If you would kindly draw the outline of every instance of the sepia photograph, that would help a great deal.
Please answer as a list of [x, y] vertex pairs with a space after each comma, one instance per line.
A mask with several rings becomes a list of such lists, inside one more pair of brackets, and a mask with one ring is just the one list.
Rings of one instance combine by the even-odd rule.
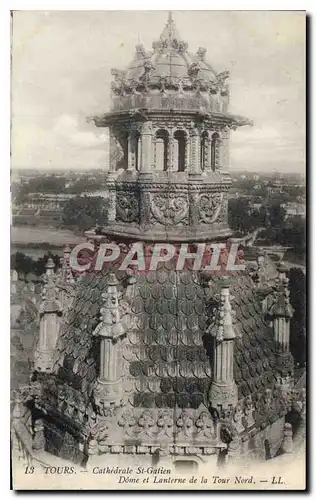
[[297, 10], [12, 10], [11, 15], [11, 89], [10, 408], [12, 490], [181, 490], [204, 491], [306, 490], [306, 25], [306, 12]]

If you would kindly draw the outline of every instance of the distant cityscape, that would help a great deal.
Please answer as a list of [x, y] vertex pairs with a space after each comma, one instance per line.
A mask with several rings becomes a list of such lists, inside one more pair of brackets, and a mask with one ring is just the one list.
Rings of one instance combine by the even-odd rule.
[[[23, 223], [25, 217], [28, 224], [32, 224], [31, 217], [36, 217], [36, 224], [60, 222], [64, 205], [69, 200], [77, 196], [98, 197], [96, 196], [107, 197], [107, 171], [100, 169], [91, 169], [84, 171], [62, 170], [58, 171], [20, 170], [12, 170], [12, 209], [13, 225]], [[280, 204], [285, 211], [286, 218], [296, 216], [306, 218], [306, 195], [305, 176], [301, 174], [279, 174], [275, 172], [267, 173], [252, 173], [239, 171], [241, 172], [232, 172], [232, 188], [229, 195], [230, 199], [244, 198], [250, 201], [250, 207], [258, 210], [266, 203], [273, 201]]]
[[[108, 32], [113, 24], [117, 33], [128, 33], [132, 46], [134, 21], [118, 13], [117, 23], [100, 22], [100, 13], [69, 16], [58, 14], [58, 32], [50, 41], [47, 102], [36, 83], [26, 95], [40, 97], [31, 111], [36, 116], [47, 106], [47, 124], [38, 119], [42, 135], [30, 124], [21, 154], [16, 140], [12, 165], [50, 165], [50, 169], [13, 169], [11, 175], [11, 416], [12, 471], [18, 463], [26, 490], [33, 475], [37, 489], [41, 470], [47, 487], [49, 472], [77, 473], [75, 487], [80, 489], [80, 477], [89, 480], [88, 487], [96, 485], [97, 474], [103, 474], [101, 488], [116, 484], [178, 484], [213, 490], [220, 483], [231, 491], [231, 484], [250, 484], [252, 489], [292, 489], [292, 478], [288, 465], [293, 465], [303, 491], [306, 459], [306, 181], [302, 172], [304, 150], [304, 85], [305, 77], [304, 52], [305, 14], [292, 13], [293, 21], [283, 27], [289, 12], [271, 27], [280, 31], [274, 38], [264, 13], [259, 11], [259, 24], [245, 12], [235, 18], [235, 10], [223, 15], [223, 24], [197, 20], [194, 34], [194, 11], [189, 11], [187, 30], [197, 42], [205, 40], [221, 58], [210, 62], [206, 47], [191, 47], [179, 33], [173, 13], [169, 12], [159, 37], [151, 41], [149, 50], [139, 40], [124, 67], [122, 53], [109, 43]], [[98, 47], [123, 69], [111, 68], [111, 91], [106, 99], [107, 59], [95, 63], [94, 70], [82, 57], [79, 76], [72, 62], [75, 49], [91, 58]], [[299, 35], [301, 43], [290, 41], [286, 52], [279, 49], [288, 33]], [[84, 109], [94, 130], [82, 129], [79, 119]], [[17, 114], [29, 107], [29, 98], [18, 96]], [[72, 40], [76, 40], [63, 65], [59, 64]], [[301, 101], [295, 82], [301, 71]], [[63, 115], [51, 121], [56, 108], [61, 107]], [[288, 70], [290, 60], [294, 67], [284, 80], [284, 64]], [[230, 64], [236, 60], [236, 71], [229, 72], [225, 60]], [[263, 35], [267, 35], [258, 51], [253, 50]], [[214, 30], [217, 26], [224, 38], [221, 44]], [[98, 82], [102, 96], [93, 88], [92, 81]], [[26, 67], [42, 69], [27, 59]], [[247, 138], [247, 126], [257, 126]], [[87, 44], [82, 29], [90, 30]], [[231, 106], [231, 84], [236, 105]], [[239, 80], [242, 94], [234, 93]], [[74, 169], [76, 163], [86, 166], [83, 170]], [[66, 166], [64, 170], [53, 168], [55, 164]], [[245, 130], [244, 135], [234, 134], [237, 129]], [[99, 28], [101, 37], [92, 41]], [[292, 168], [301, 173], [284, 173]]]

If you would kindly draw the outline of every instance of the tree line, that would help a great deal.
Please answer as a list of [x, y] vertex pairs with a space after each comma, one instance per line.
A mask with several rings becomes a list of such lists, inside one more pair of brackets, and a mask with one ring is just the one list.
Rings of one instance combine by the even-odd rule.
[[33, 274], [38, 277], [42, 276], [46, 271], [46, 265], [49, 258], [52, 258], [55, 264], [55, 270], [60, 266], [60, 256], [49, 251], [41, 257], [36, 260], [26, 255], [22, 252], [19, 251], [11, 255], [11, 259], [10, 266], [12, 270], [16, 270], [19, 276], [25, 277], [28, 274]]
[[262, 244], [269, 244], [293, 247], [293, 253], [302, 257], [306, 254], [306, 223], [304, 219], [298, 216], [286, 217], [286, 212], [280, 203], [274, 202], [264, 204], [259, 208], [254, 208], [251, 202], [248, 198], [229, 199], [229, 209], [228, 211], [229, 225], [236, 235], [241, 237], [252, 232], [260, 227], [258, 238]]
[[23, 184], [19, 183], [12, 184], [12, 193], [15, 203], [18, 205], [22, 204], [26, 202], [30, 193], [61, 194], [59, 193], [68, 194], [72, 194], [79, 195], [84, 192], [95, 191], [106, 189], [106, 173], [94, 175], [92, 178], [90, 174], [84, 175], [77, 179], [69, 181], [66, 177], [62, 177], [51, 174], [52, 175], [40, 175], [30, 179]]

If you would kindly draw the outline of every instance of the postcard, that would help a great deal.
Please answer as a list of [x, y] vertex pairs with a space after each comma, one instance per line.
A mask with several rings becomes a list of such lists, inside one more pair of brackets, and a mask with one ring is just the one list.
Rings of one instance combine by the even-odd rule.
[[305, 89], [306, 15], [305, 11], [32, 11], [12, 11], [11, 138], [11, 414], [12, 488], [18, 490], [306, 490], [306, 275]]

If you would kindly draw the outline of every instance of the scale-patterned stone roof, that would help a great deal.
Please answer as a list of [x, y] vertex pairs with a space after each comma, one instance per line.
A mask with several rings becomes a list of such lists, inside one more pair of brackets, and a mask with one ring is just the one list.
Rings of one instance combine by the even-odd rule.
[[[122, 349], [127, 374], [124, 388], [130, 405], [145, 408], [163, 407], [198, 408], [201, 403], [207, 404], [207, 396], [212, 377], [211, 363], [212, 359], [212, 337], [206, 332], [211, 326], [213, 310], [216, 306], [220, 289], [220, 278], [216, 276], [204, 278], [198, 273], [187, 270], [177, 272], [165, 266], [138, 277], [131, 298], [131, 309], [135, 317], [135, 326], [127, 333], [127, 340]], [[234, 328], [237, 336], [235, 343], [235, 377], [240, 399], [273, 386], [275, 380], [275, 352], [272, 329], [265, 323], [260, 302], [250, 275], [230, 277], [232, 305], [236, 313]], [[97, 340], [92, 334], [100, 320], [100, 310], [103, 304], [102, 294], [106, 287], [106, 271], [81, 278], [71, 310], [65, 319], [59, 342], [59, 360], [58, 379], [84, 395], [88, 399], [92, 392], [99, 364]], [[124, 292], [124, 276], [117, 274], [122, 292]]]

